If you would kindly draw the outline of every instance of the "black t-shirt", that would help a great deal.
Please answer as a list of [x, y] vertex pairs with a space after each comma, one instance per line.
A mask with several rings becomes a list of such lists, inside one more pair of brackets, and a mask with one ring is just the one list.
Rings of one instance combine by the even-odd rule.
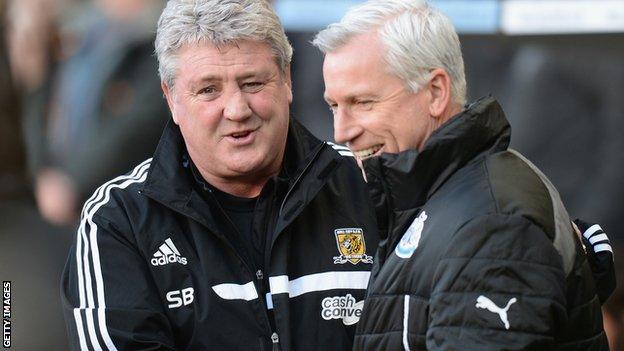
[[214, 216], [217, 221], [217, 226], [221, 228], [233, 246], [248, 263], [253, 272], [260, 270], [264, 271], [265, 251], [267, 240], [268, 226], [273, 210], [273, 191], [272, 180], [267, 183], [258, 197], [250, 198], [239, 197], [223, 192], [205, 181], [192, 161], [186, 155], [185, 160], [186, 166], [190, 169], [196, 190], [210, 204], [216, 205], [217, 210], [225, 215], [221, 217]]
[[223, 192], [212, 186], [211, 191], [227, 216], [237, 230], [243, 245], [256, 266], [262, 266], [264, 254], [265, 234], [253, 229], [254, 219], [254, 213], [258, 199], [258, 197], [250, 198], [239, 197]]

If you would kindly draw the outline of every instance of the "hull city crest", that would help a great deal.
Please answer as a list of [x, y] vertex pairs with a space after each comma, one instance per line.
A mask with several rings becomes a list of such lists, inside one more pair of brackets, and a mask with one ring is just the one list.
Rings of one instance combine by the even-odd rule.
[[339, 228], [334, 231], [337, 245], [340, 256], [333, 256], [334, 264], [344, 264], [348, 262], [354, 265], [360, 262], [371, 264], [373, 263], [373, 257], [366, 254], [366, 248], [363, 231], [361, 228]]

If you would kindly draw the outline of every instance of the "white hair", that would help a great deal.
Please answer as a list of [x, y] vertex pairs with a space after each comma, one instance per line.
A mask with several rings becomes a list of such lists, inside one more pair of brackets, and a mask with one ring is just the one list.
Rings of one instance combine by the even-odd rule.
[[347, 12], [340, 22], [332, 24], [317, 34], [313, 42], [324, 54], [337, 50], [345, 45], [355, 36], [377, 30], [387, 51], [383, 56], [391, 73], [402, 79], [411, 91], [416, 92], [429, 80], [431, 69], [442, 68], [449, 74], [451, 81], [451, 92], [453, 101], [464, 106], [466, 98], [466, 84], [463, 59], [458, 36], [450, 20], [439, 11], [429, 5], [423, 0], [371, 0], [352, 8]]
[[264, 0], [169, 0], [159, 19], [155, 44], [155, 51], [158, 59], [160, 80], [173, 89], [177, 69], [176, 64], [177, 52], [184, 45], [207, 43], [217, 46], [222, 46], [235, 43], [242, 40], [248, 40], [264, 42], [270, 47], [278, 65], [284, 74], [287, 70], [291, 61], [293, 50], [285, 34], [279, 19], [268, 1]]

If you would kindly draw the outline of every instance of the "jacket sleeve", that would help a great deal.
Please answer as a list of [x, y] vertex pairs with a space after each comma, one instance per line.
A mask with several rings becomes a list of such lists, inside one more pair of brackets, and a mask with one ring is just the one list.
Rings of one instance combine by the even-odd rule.
[[599, 224], [590, 224], [580, 219], [576, 219], [574, 222], [581, 232], [581, 238], [586, 249], [587, 258], [595, 283], [597, 293], [601, 303], [604, 304], [613, 293], [617, 287], [613, 249], [610, 240]]
[[554, 348], [558, 325], [565, 324], [566, 312], [565, 276], [560, 256], [542, 229], [524, 217], [494, 214], [473, 219], [462, 227], [453, 237], [435, 272], [430, 303], [430, 317], [426, 343], [428, 350], [549, 350]]
[[172, 331], [165, 313], [157, 288], [152, 280], [147, 263], [126, 231], [119, 230], [115, 224], [87, 210], [83, 210], [83, 215], [62, 278], [61, 291], [64, 313], [72, 350], [174, 350]]

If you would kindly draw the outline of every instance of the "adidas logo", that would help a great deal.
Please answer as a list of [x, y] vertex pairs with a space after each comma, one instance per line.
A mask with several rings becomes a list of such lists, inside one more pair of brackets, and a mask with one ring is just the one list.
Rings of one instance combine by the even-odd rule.
[[168, 264], [177, 262], [183, 265], [187, 265], [187, 260], [184, 256], [183, 258], [180, 253], [170, 238], [167, 238], [163, 244], [159, 247], [158, 251], [153, 254], [153, 257], [150, 262], [154, 266], [163, 266]]

